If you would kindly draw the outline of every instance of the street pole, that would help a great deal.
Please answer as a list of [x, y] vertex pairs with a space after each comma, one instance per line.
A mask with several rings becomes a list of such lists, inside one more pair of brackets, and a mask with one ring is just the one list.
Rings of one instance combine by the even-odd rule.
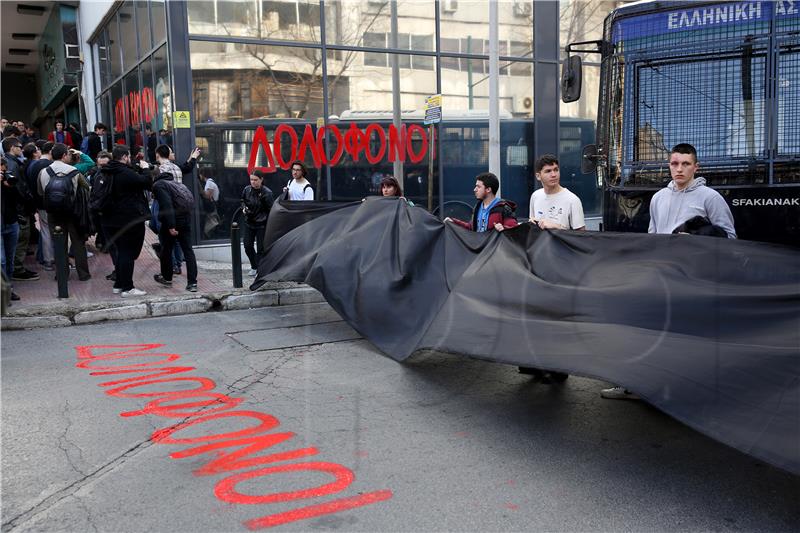
[[[401, 131], [401, 100], [399, 58], [397, 54], [390, 54], [392, 71], [392, 89], [393, 111], [393, 124], [397, 132]], [[391, 12], [391, 24], [390, 47], [395, 49], [399, 48], [398, 41], [398, 24], [397, 1], [391, 0], [390, 4]], [[404, 174], [403, 163], [400, 158], [399, 154], [395, 154], [393, 165], [393, 174], [400, 186], [401, 192], [405, 190], [404, 181]]]
[[[499, 180], [501, 179], [500, 156], [499, 115], [499, 79], [498, 28], [498, 0], [489, 0], [489, 7], [489, 171], [495, 174]], [[500, 190], [494, 192], [499, 196]]]

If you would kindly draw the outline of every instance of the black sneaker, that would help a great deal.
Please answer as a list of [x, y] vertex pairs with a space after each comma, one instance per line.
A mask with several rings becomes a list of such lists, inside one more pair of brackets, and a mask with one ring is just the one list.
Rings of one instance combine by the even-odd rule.
[[156, 254], [159, 255], [161, 254], [161, 250], [162, 248], [160, 243], [154, 243], [151, 245]]
[[28, 270], [23, 271], [18, 273], [12, 273], [12, 280], [17, 281], [26, 281], [39, 280], [40, 278], [39, 274]]
[[112, 271], [111, 273], [105, 276], [105, 279], [111, 281], [116, 281], [116, 271]]
[[196, 283], [193, 284], [189, 283], [191, 284], [187, 284], [186, 289], [187, 291], [192, 292], [197, 292], [198, 288]]
[[160, 274], [155, 274], [153, 277], [155, 281], [162, 285], [170, 287], [172, 286], [172, 282], [171, 280], [167, 280]]
[[21, 299], [19, 295], [12, 291], [11, 293], [11, 297], [10, 297], [12, 301], [18, 301]]
[[181, 275], [182, 273], [181, 267], [179, 266], [174, 266], [173, 269], [173, 274], [177, 275]]

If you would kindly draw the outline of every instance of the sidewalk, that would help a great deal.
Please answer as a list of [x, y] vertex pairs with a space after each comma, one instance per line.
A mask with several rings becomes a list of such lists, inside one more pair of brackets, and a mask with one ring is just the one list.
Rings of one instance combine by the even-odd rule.
[[143, 250], [135, 265], [134, 283], [137, 288], [146, 291], [146, 295], [136, 298], [124, 298], [112, 292], [113, 282], [104, 279], [113, 269], [110, 255], [96, 251], [91, 238], [86, 248], [95, 254], [88, 259], [92, 278], [84, 282], [78, 280], [75, 271], [71, 271], [69, 282], [69, 299], [59, 299], [55, 272], [43, 270], [32, 255], [26, 257], [26, 267], [40, 274], [39, 281], [14, 281], [14, 290], [22, 300], [13, 302], [2, 319], [2, 330], [25, 329], [43, 327], [56, 327], [105, 321], [197, 313], [202, 312], [253, 308], [325, 301], [318, 292], [307, 286], [291, 282], [268, 283], [259, 292], [252, 292], [247, 288], [254, 278], [247, 275], [249, 264], [244, 256], [243, 288], [234, 288], [231, 264], [208, 261], [198, 261], [198, 291], [194, 293], [186, 291], [186, 271], [184, 263], [182, 275], [173, 275], [173, 287], [166, 287], [154, 281], [153, 275], [160, 272], [158, 257], [151, 245], [157, 241], [157, 236], [147, 229]]

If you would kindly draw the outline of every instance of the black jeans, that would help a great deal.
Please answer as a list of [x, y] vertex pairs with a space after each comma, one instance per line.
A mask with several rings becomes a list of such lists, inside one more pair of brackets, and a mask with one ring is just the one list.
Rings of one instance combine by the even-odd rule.
[[106, 243], [116, 247], [117, 253], [115, 267], [117, 277], [113, 287], [126, 291], [134, 288], [133, 278], [135, 261], [139, 256], [143, 245], [145, 233], [145, 227], [143, 222], [137, 221], [126, 227], [104, 226], [105, 235], [107, 239]]
[[173, 277], [173, 249], [177, 241], [182, 250], [185, 258], [187, 273], [187, 284], [196, 284], [198, 271], [196, 259], [194, 252], [191, 245], [191, 227], [189, 223], [176, 223], [177, 236], [172, 236], [165, 224], [161, 224], [159, 232], [159, 239], [161, 240], [162, 248], [160, 254], [160, 268], [163, 278], [171, 281]]
[[[242, 233], [245, 252], [251, 264], [251, 269], [257, 269], [260, 261], [264, 254], [264, 239], [266, 226], [260, 227], [253, 227], [246, 223], [242, 227], [243, 231]], [[254, 248], [254, 239], [257, 246]], [[256, 247], [258, 252], [256, 254]]]

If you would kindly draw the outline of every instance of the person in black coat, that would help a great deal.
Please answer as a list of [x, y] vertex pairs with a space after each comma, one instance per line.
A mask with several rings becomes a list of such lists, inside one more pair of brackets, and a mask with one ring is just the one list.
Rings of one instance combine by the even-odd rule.
[[[272, 191], [264, 185], [264, 174], [259, 170], [255, 170], [250, 176], [250, 185], [245, 187], [242, 194], [242, 208], [245, 220], [243, 227], [243, 234], [244, 248], [251, 265], [250, 276], [256, 276], [258, 265], [264, 253], [264, 237], [268, 216], [274, 202]], [[254, 247], [255, 240], [258, 252]]]
[[[173, 275], [173, 248], [177, 241], [182, 249], [186, 263], [187, 271], [187, 282], [186, 291], [197, 292], [197, 280], [198, 268], [191, 242], [191, 210], [180, 210], [175, 200], [174, 187], [186, 188], [185, 186], [174, 181], [174, 175], [166, 172], [157, 175], [152, 191], [159, 206], [158, 217], [160, 225], [159, 230], [159, 237], [162, 245], [160, 253], [160, 267], [161, 273], [154, 275], [155, 281], [166, 286], [171, 286]], [[186, 193], [191, 195], [187, 188]]]
[[124, 297], [133, 297], [145, 295], [146, 292], [135, 288], [133, 282], [134, 264], [141, 251], [144, 240], [145, 230], [144, 222], [151, 216], [145, 192], [152, 188], [152, 180], [148, 170], [150, 165], [140, 160], [138, 171], [131, 166], [131, 158], [129, 148], [123, 145], [115, 145], [112, 152], [112, 160], [103, 171], [113, 179], [110, 207], [101, 214], [101, 220], [106, 237], [110, 243], [116, 245], [117, 251], [116, 277], [113, 292]]

